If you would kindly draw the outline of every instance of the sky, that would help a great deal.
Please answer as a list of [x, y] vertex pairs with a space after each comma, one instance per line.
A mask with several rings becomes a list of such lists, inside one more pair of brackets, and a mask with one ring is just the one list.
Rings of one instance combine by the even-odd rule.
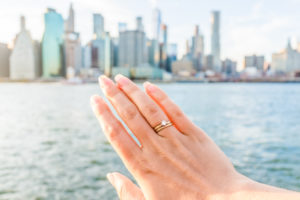
[[66, 20], [70, 3], [72, 2], [75, 10], [75, 26], [76, 31], [81, 33], [82, 44], [87, 43], [92, 37], [93, 24], [92, 19], [92, 13], [101, 13], [105, 19], [105, 29], [110, 32], [112, 36], [117, 36], [118, 22], [124, 22], [128, 23], [130, 29], [135, 29], [135, 16], [142, 16], [147, 34], [151, 37], [152, 29], [152, 11], [154, 7], [158, 7], [162, 13], [162, 21], [168, 25], [168, 34], [169, 43], [178, 43], [178, 50], [180, 55], [184, 54], [185, 50], [185, 41], [191, 38], [194, 31], [194, 26], [198, 24], [205, 38], [205, 50], [207, 54], [210, 53], [210, 12], [218, 9], [221, 13], [221, 54], [222, 58], [229, 58], [237, 61], [240, 68], [243, 63], [243, 56], [248, 55], [257, 54], [266, 56], [267, 61], [271, 61], [271, 53], [280, 51], [286, 46], [288, 38], [292, 38], [292, 44], [296, 48], [298, 39], [300, 42], [300, 0], [226, 0], [212, 0], [208, 1], [198, 0], [71, 0], [0, 0], [0, 42], [11, 44], [20, 27], [19, 22], [20, 15], [25, 15], [27, 27], [34, 39], [41, 40], [44, 29], [43, 15], [48, 7], [55, 8]]

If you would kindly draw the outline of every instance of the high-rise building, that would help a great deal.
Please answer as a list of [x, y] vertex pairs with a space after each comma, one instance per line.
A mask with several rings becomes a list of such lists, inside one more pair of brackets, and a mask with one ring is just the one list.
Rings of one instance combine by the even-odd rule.
[[258, 70], [263, 71], [264, 69], [265, 60], [264, 56], [250, 55], [252, 56], [245, 56], [244, 62], [244, 66], [245, 68], [249, 67], [253, 67], [257, 69]]
[[196, 24], [195, 28], [195, 32], [193, 37], [192, 38], [192, 48], [191, 46], [192, 55], [194, 66], [197, 72], [203, 70], [204, 58], [204, 36], [200, 33], [198, 24], [197, 26]]
[[118, 32], [122, 32], [127, 31], [127, 23], [121, 22], [119, 22], [118, 25]]
[[279, 72], [289, 73], [293, 73], [300, 70], [300, 52], [292, 48], [291, 45], [290, 40], [289, 40], [286, 48], [283, 50], [281, 52], [272, 54], [272, 60], [271, 67], [274, 71]]
[[112, 59], [112, 66], [118, 66], [118, 60], [119, 44], [119, 38], [112, 38], [111, 41], [112, 45], [111, 43]]
[[214, 57], [211, 55], [207, 55], [205, 56], [204, 65], [204, 69], [207, 70], [213, 70], [214, 68]]
[[221, 68], [221, 59], [220, 34], [220, 12], [218, 11], [213, 11], [211, 14], [211, 54], [213, 57], [213, 63], [214, 65], [213, 70], [217, 71], [215, 72], [220, 72]]
[[68, 32], [72, 33], [75, 32], [75, 16], [72, 2], [69, 9], [69, 14], [67, 20], [65, 22], [65, 32], [70, 33]]
[[9, 76], [9, 63], [10, 51], [7, 45], [7, 44], [0, 43], [0, 77], [3, 77], [8, 78]]
[[38, 57], [35, 44], [31, 37], [31, 36], [28, 30], [26, 30], [25, 21], [25, 17], [21, 15], [21, 28], [20, 32], [16, 37], [14, 43], [14, 47], [12, 53], [10, 57], [10, 78], [13, 79], [33, 79], [37, 78], [39, 74]]
[[65, 64], [67, 72], [67, 78], [73, 78], [73, 76], [78, 74], [82, 65], [82, 56], [81, 47], [80, 34], [76, 32], [75, 31], [74, 23], [75, 21], [75, 17], [72, 3], [69, 10], [69, 15], [67, 20], [65, 21], [64, 50], [65, 60]]
[[86, 44], [86, 45], [82, 47], [82, 64], [83, 68], [88, 69], [92, 67], [92, 47], [91, 43], [90, 43]]
[[100, 14], [97, 13], [93, 14], [94, 32], [93, 30], [95, 39], [99, 39], [99, 38], [103, 39], [105, 36], [104, 21], [104, 17]]
[[55, 76], [61, 76], [65, 73], [63, 56], [63, 45], [64, 25], [64, 21], [61, 14], [57, 13], [55, 9], [48, 8], [44, 16], [45, 26], [45, 30], [42, 41], [42, 53], [43, 73], [43, 77], [47, 78]]
[[144, 30], [143, 20], [142, 17], [141, 18], [140, 16], [136, 18], [136, 30], [143, 32]]
[[226, 74], [227, 76], [231, 76], [235, 75], [237, 66], [237, 63], [236, 62], [229, 59], [225, 59], [222, 63], [222, 72]]
[[107, 32], [105, 36], [105, 53], [104, 51], [105, 57], [104, 70], [104, 74], [107, 76], [111, 76], [112, 74], [112, 50], [111, 52], [112, 43], [111, 38], [108, 32]]
[[159, 67], [160, 61], [160, 51], [161, 31], [161, 11], [157, 8], [156, 7], [153, 11], [153, 36], [154, 54], [154, 65], [155, 67]]
[[136, 67], [144, 63], [146, 59], [145, 56], [146, 43], [145, 40], [145, 33], [140, 31], [135, 30], [133, 31], [128, 31], [122, 32], [120, 33], [119, 44], [119, 60], [119, 66], [124, 67]]
[[160, 54], [160, 67], [164, 69], [164, 70], [171, 71], [171, 67], [172, 66], [168, 65], [167, 59], [168, 45], [168, 33], [167, 26], [166, 24], [162, 24], [161, 28], [162, 32], [163, 39], [161, 45], [160, 44], [161, 49]]
[[94, 23], [94, 40], [92, 40], [92, 67], [100, 70], [101, 73], [104, 73], [105, 69], [105, 47], [106, 49], [105, 42], [106, 34], [104, 28], [104, 19], [102, 15], [100, 14], [95, 14], [93, 15]]

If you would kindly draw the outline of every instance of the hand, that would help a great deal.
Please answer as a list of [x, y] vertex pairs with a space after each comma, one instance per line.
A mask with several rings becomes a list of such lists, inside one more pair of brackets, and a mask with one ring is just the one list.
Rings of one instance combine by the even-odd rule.
[[[108, 174], [108, 178], [118, 192], [120, 199], [125, 200], [131, 200], [149, 199], [154, 200], [161, 199], [163, 200], [170, 199], [244, 199], [241, 195], [246, 190], [258, 191], [263, 187], [238, 173], [225, 155], [203, 130], [194, 125], [172, 100], [160, 89], [156, 86], [147, 82], [144, 85], [146, 93], [126, 77], [119, 75], [115, 77], [116, 83], [104, 76], [101, 76], [100, 83], [102, 90], [121, 118], [138, 139], [140, 143], [140, 146], [134, 141], [120, 122], [113, 114], [103, 99], [98, 96], [93, 96], [91, 100], [93, 109], [108, 139], [128, 169], [132, 174], [141, 188], [132, 183], [129, 179], [118, 173]], [[172, 122], [173, 126], [168, 127], [157, 133], [152, 129], [164, 120], [168, 120]]]

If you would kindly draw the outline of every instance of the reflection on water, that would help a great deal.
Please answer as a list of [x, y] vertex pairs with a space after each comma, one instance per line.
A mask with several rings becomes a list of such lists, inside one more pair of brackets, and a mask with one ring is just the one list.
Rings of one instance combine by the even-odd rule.
[[[107, 172], [118, 171], [129, 175], [101, 132], [98, 122], [94, 117], [89, 105], [89, 97], [93, 94], [100, 92], [97, 85], [70, 86], [57, 84], [0, 84], [0, 199], [112, 199], [117, 198], [115, 192], [105, 178]], [[203, 128], [229, 156], [238, 170], [244, 174], [258, 181], [300, 191], [300, 85], [294, 84], [166, 84], [160, 86], [178, 103], [194, 122]]]

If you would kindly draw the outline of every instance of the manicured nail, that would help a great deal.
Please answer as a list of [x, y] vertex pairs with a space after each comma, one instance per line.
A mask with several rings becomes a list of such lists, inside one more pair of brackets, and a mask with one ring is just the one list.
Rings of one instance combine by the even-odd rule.
[[100, 86], [104, 88], [106, 88], [112, 85], [113, 84], [112, 80], [103, 75], [102, 74], [99, 78]]
[[127, 85], [129, 83], [129, 79], [126, 77], [120, 74], [119, 74], [115, 77], [115, 81], [119, 84], [118, 85], [122, 87], [123, 86]]
[[108, 173], [107, 176], [107, 178], [112, 185], [115, 185], [114, 175], [112, 173]]
[[144, 84], [144, 88], [148, 91], [151, 92], [155, 92], [156, 88], [153, 84], [149, 82], [145, 82]]

